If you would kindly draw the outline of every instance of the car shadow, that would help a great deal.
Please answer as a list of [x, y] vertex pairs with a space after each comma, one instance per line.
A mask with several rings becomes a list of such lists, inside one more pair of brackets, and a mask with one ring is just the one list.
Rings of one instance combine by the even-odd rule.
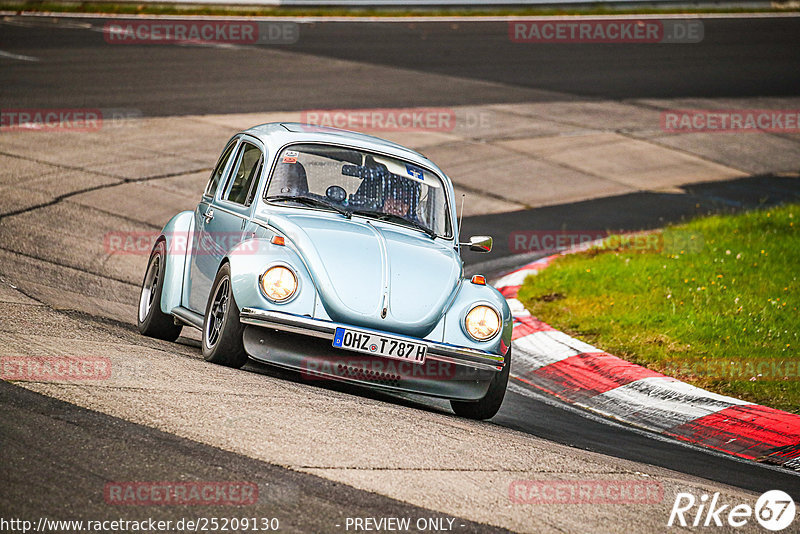
[[318, 387], [326, 390], [339, 392], [360, 397], [422, 410], [434, 413], [454, 414], [444, 406], [437, 406], [435, 401], [431, 399], [416, 399], [417, 395], [395, 394], [343, 381], [317, 378], [307, 379], [302, 376], [301, 372], [249, 359], [242, 370], [313, 387]]

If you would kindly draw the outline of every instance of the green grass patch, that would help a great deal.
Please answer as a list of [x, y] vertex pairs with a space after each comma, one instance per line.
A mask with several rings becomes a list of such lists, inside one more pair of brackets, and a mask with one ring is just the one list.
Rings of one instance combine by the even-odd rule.
[[129, 15], [140, 14], [162, 15], [247, 16], [289, 17], [310, 16], [392, 17], [405, 16], [524, 16], [630, 14], [664, 14], [790, 12], [798, 10], [789, 4], [766, 7], [741, 7], [731, 6], [715, 7], [707, 6], [673, 8], [667, 7], [609, 7], [604, 5], [569, 7], [507, 7], [471, 8], [455, 7], [451, 8], [431, 7], [373, 7], [359, 8], [337, 7], [301, 7], [238, 6], [191, 4], [191, 0], [181, 5], [169, 4], [125, 2], [37, 1], [0, 1], [0, 11], [51, 13], [88, 13]]
[[736, 214], [711, 216], [664, 229], [644, 239], [628, 240], [614, 236], [606, 240], [606, 246], [558, 258], [549, 268], [525, 280], [518, 297], [534, 315], [551, 325], [610, 353], [703, 388], [795, 413], [800, 413], [800, 333], [800, 296], [800, 204]]

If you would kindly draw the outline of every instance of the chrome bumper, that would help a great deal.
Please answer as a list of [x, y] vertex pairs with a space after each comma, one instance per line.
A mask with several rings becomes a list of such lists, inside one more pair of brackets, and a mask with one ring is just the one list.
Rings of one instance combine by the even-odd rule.
[[433, 360], [485, 370], [500, 371], [505, 364], [505, 357], [488, 352], [415, 338], [396, 334], [331, 322], [304, 316], [244, 307], [240, 313], [240, 322], [244, 324], [262, 327], [320, 338], [332, 341], [337, 327], [350, 328], [376, 334], [409, 339], [427, 345], [427, 358]]

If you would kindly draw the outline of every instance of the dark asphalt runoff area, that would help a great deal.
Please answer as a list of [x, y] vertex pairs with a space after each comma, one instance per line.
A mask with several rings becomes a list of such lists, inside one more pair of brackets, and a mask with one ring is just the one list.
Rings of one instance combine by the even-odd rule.
[[[42, 48], [58, 59], [46, 63], [0, 57], [0, 106], [16, 108], [79, 107], [131, 109], [147, 116], [236, 113], [324, 108], [400, 107], [527, 102], [576, 98], [622, 98], [796, 96], [800, 90], [800, 18], [703, 19], [705, 39], [697, 45], [531, 45], [510, 43], [504, 22], [390, 23], [302, 23], [297, 44], [243, 49], [106, 44], [100, 31], [86, 31], [85, 24], [102, 26], [103, 22], [76, 18], [72, 29], [62, 20], [0, 25], [0, 51], [36, 58]], [[245, 515], [279, 517], [288, 531], [331, 531], [345, 509], [348, 516], [435, 516], [442, 515], [312, 476], [301, 474], [67, 404], [0, 381], [0, 422], [1, 474], [0, 516], [93, 516], [108, 511], [101, 494], [105, 481], [130, 479], [251, 480], [264, 489], [256, 511]], [[723, 457], [586, 417], [556, 402], [511, 391], [494, 423], [583, 449], [663, 467], [759, 492], [780, 487], [800, 499], [800, 476]], [[510, 230], [546, 222], [551, 227], [631, 229], [651, 228], [710, 211], [734, 210], [799, 199], [797, 183], [777, 176], [764, 176], [692, 187], [688, 194], [641, 193], [510, 213], [465, 218], [464, 234], [508, 235]], [[510, 266], [508, 245], [500, 242], [492, 256], [466, 255], [468, 265], [489, 259]], [[176, 518], [188, 514], [183, 508], [159, 508], [159, 518]], [[460, 80], [492, 82], [460, 92]], [[465, 531], [489, 531], [489, 527], [463, 522]], [[137, 517], [154, 512], [126, 509], [120, 515]], [[351, 388], [354, 395], [380, 395]]]

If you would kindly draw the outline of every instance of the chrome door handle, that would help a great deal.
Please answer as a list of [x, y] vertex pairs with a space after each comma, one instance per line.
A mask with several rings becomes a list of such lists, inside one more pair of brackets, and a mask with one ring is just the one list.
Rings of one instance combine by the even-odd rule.
[[203, 216], [206, 223], [209, 223], [214, 217], [214, 213], [213, 209], [210, 208], [209, 207]]

